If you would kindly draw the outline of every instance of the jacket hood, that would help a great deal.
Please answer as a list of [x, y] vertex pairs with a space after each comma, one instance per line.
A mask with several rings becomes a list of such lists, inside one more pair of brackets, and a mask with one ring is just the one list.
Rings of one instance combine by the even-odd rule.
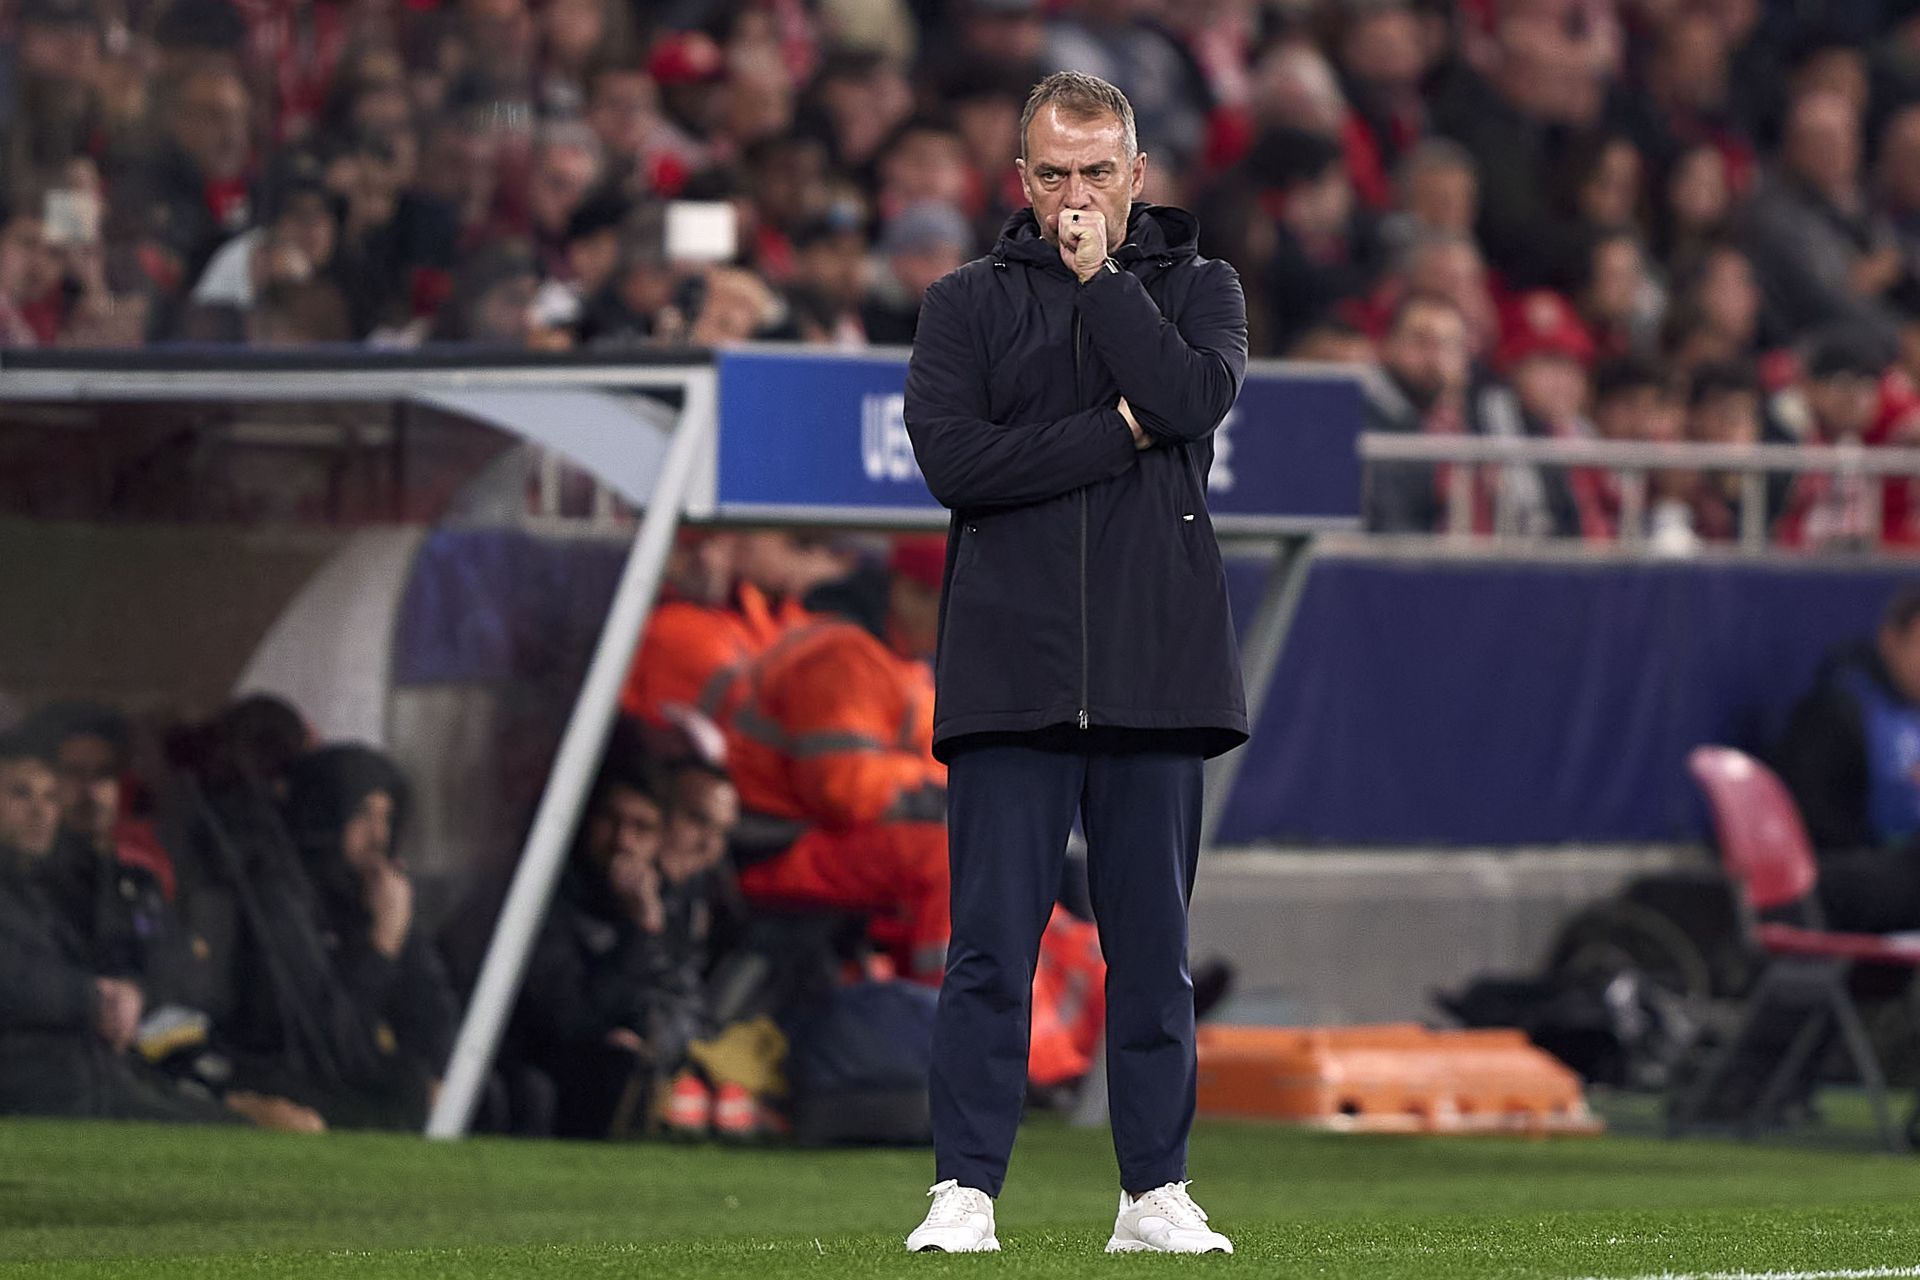
[[[1126, 240], [1111, 253], [1115, 260], [1124, 263], [1151, 258], [1190, 259], [1198, 253], [1198, 220], [1192, 213], [1176, 207], [1134, 202], [1129, 211]], [[1030, 206], [1014, 213], [1005, 224], [991, 256], [1000, 261], [1014, 261], [1066, 271], [1055, 246], [1047, 242]]]
[[396, 839], [404, 823], [409, 797], [407, 783], [397, 767], [383, 754], [359, 745], [336, 745], [311, 752], [297, 760], [288, 771], [285, 809], [288, 827], [308, 873], [325, 898], [358, 901], [358, 887], [341, 851], [344, 829], [368, 794], [384, 790], [394, 802], [392, 824]]

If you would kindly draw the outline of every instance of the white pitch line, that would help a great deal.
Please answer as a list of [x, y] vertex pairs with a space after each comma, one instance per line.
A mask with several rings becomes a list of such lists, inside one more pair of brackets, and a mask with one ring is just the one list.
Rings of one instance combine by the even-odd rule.
[[[1655, 1273], [1634, 1277], [1630, 1280], [1893, 1280], [1904, 1277], [1920, 1277], [1920, 1266], [1811, 1271], [1794, 1271], [1678, 1273], [1674, 1272]], [[1583, 1280], [1606, 1280], [1600, 1277], [1587, 1277]]]

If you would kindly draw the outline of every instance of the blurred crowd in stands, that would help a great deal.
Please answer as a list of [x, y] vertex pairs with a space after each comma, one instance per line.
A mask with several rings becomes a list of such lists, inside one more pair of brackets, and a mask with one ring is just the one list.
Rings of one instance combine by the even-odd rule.
[[[0, 343], [101, 347], [154, 341], [414, 344], [449, 341], [560, 350], [641, 342], [905, 343], [927, 283], [991, 246], [1023, 198], [1013, 161], [1023, 95], [1044, 71], [1068, 66], [1111, 78], [1132, 100], [1150, 165], [1145, 198], [1198, 211], [1204, 252], [1233, 261], [1246, 283], [1255, 353], [1384, 366], [1371, 405], [1375, 429], [1637, 440], [1906, 443], [1920, 417], [1920, 5], [1903, 0], [685, 0], [655, 5], [612, 0], [8, 0], [0, 49]], [[1660, 472], [1645, 502], [1624, 503], [1611, 473], [1507, 469], [1474, 476], [1458, 527], [1600, 540], [1653, 531], [1686, 545], [1732, 537], [1738, 477]], [[1777, 542], [1804, 547], [1920, 544], [1917, 486], [1809, 476], [1768, 485], [1765, 522]], [[1444, 468], [1383, 467], [1368, 516], [1383, 531], [1431, 530], [1444, 523]], [[677, 201], [722, 206], [724, 219], [681, 219]]]
[[[925, 1139], [932, 1008], [945, 961], [948, 897], [944, 767], [932, 757], [932, 653], [945, 539], [902, 538], [880, 559], [837, 542], [768, 531], [685, 534], [622, 691], [620, 713], [585, 801], [474, 1119], [484, 1131], [563, 1136], [800, 1137], [812, 1141]], [[109, 707], [63, 701], [0, 717], [0, 1112], [321, 1127], [420, 1127], [439, 1092], [464, 1006], [486, 957], [513, 867], [448, 886], [449, 909], [424, 919], [407, 859], [415, 797], [398, 763], [366, 745], [319, 743], [299, 709], [257, 692], [199, 723], [137, 722]], [[1037, 1090], [1061, 1090], [1087, 1074], [1103, 1022], [1103, 968], [1082, 874], [1069, 876], [1036, 973], [1031, 1074]]]

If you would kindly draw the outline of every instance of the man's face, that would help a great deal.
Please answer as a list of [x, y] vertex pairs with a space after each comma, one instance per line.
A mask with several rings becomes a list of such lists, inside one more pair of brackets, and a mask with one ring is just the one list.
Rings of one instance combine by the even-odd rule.
[[1807, 385], [1807, 397], [1822, 435], [1827, 440], [1859, 439], [1871, 424], [1877, 408], [1879, 394], [1877, 380], [1863, 373], [1844, 372], [1810, 381]]
[[858, 232], [849, 231], [819, 240], [798, 252], [796, 262], [797, 274], [802, 281], [818, 290], [838, 306], [845, 309], [857, 307], [865, 294], [867, 269], [864, 241]]
[[1062, 114], [1057, 106], [1049, 105], [1037, 113], [1028, 129], [1025, 158], [1018, 162], [1022, 184], [1047, 242], [1059, 244], [1058, 221], [1064, 211], [1097, 210], [1105, 216], [1110, 249], [1123, 241], [1131, 202], [1143, 188], [1146, 171], [1145, 153], [1127, 157], [1123, 130], [1119, 118], [1107, 114], [1083, 120]]
[[17, 34], [17, 57], [21, 71], [27, 75], [71, 81], [89, 81], [96, 71], [100, 60], [102, 38], [97, 27], [82, 22], [27, 22], [21, 24]]
[[661, 850], [661, 872], [669, 882], [680, 883], [715, 866], [724, 858], [730, 836], [739, 819], [738, 793], [731, 782], [701, 770], [683, 770], [675, 783], [675, 806], [668, 818]]
[[942, 245], [936, 244], [923, 249], [895, 253], [888, 258], [890, 270], [909, 297], [919, 300], [933, 283], [955, 270], [967, 260], [962, 246], [950, 244]]
[[641, 154], [658, 120], [658, 95], [652, 80], [639, 71], [615, 70], [602, 73], [594, 82], [593, 100], [587, 120], [611, 155], [624, 159], [635, 159]]
[[61, 812], [55, 771], [39, 760], [23, 758], [0, 762], [0, 847], [9, 847], [31, 858], [42, 858], [51, 852], [59, 831]]
[[1788, 167], [1805, 182], [1831, 197], [1851, 192], [1857, 180], [1860, 150], [1860, 124], [1846, 101], [1835, 93], [1815, 91], [1794, 105], [1784, 149]]
[[529, 185], [528, 200], [534, 223], [541, 232], [559, 234], [599, 177], [598, 157], [583, 147], [568, 145], [547, 146], [538, 153]]
[[1667, 406], [1666, 398], [1657, 386], [1629, 386], [1596, 401], [1593, 414], [1595, 427], [1601, 437], [1609, 440], [1632, 441], [1649, 441], [1660, 435]]
[[1524, 359], [1511, 372], [1510, 381], [1523, 407], [1530, 413], [1550, 424], [1563, 424], [1578, 416], [1584, 409], [1587, 396], [1587, 377], [1583, 365], [1572, 357], [1554, 352], [1542, 352]]
[[1594, 249], [1593, 276], [1587, 298], [1592, 314], [1610, 322], [1625, 323], [1633, 316], [1644, 281], [1643, 266], [1640, 251], [1633, 241], [1622, 238], [1610, 240]]
[[1435, 304], [1410, 304], [1388, 336], [1382, 350], [1383, 362], [1400, 384], [1425, 410], [1443, 395], [1465, 384], [1468, 365], [1468, 340], [1464, 320], [1455, 308]]
[[883, 199], [895, 201], [902, 206], [925, 201], [959, 204], [966, 198], [969, 175], [964, 145], [957, 135], [935, 130], [922, 130], [906, 135], [886, 154], [880, 165]]
[[366, 795], [342, 831], [342, 852], [344, 860], [356, 874], [365, 877], [391, 859], [393, 851], [393, 824], [395, 809], [393, 797], [385, 790], [376, 790]]
[[1752, 444], [1758, 442], [1761, 434], [1759, 397], [1755, 391], [1729, 389], [1704, 397], [1692, 412], [1692, 433], [1699, 441], [1718, 444]]
[[249, 123], [250, 103], [246, 88], [237, 75], [221, 72], [196, 75], [182, 88], [174, 119], [174, 140], [208, 179], [229, 180], [242, 174], [250, 152]]
[[59, 744], [56, 752], [58, 796], [63, 821], [67, 828], [100, 847], [111, 841], [120, 808], [120, 784], [117, 755], [112, 745], [106, 739], [90, 734], [80, 734], [68, 738]]
[[1884, 626], [1880, 630], [1878, 641], [1879, 651], [1895, 689], [1908, 701], [1920, 703], [1920, 620], [1902, 629]]
[[659, 857], [664, 831], [664, 820], [659, 806], [649, 797], [630, 788], [617, 785], [608, 791], [590, 817], [586, 834], [586, 850], [590, 863], [603, 873], [620, 857], [643, 862], [652, 862]]
[[1428, 227], [1461, 235], [1471, 234], [1478, 210], [1478, 177], [1470, 167], [1451, 165], [1435, 165], [1415, 173], [1407, 185], [1406, 201], [1408, 209], [1419, 222]]

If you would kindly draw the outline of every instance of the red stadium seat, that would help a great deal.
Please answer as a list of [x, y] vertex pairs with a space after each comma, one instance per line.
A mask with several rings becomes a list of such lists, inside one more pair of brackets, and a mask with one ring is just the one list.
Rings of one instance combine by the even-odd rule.
[[[1852, 965], [1859, 962], [1920, 968], [1920, 942], [1903, 937], [1834, 932], [1822, 929], [1814, 890], [1819, 875], [1810, 840], [1794, 800], [1776, 774], [1752, 757], [1728, 747], [1698, 746], [1687, 763], [1710, 807], [1723, 866], [1737, 888], [1757, 974], [1735, 1033], [1711, 1055], [1698, 1076], [1677, 1088], [1669, 1106], [1669, 1130], [1676, 1133], [1703, 1126], [1709, 1112], [1746, 1134], [1777, 1119], [1790, 1090], [1806, 1081], [1835, 1027], [1870, 1097], [1880, 1134], [1891, 1150], [1907, 1150], [1909, 1138], [1891, 1123], [1885, 1079], [1846, 982]], [[1759, 1069], [1761, 1082], [1750, 1098], [1739, 1096], [1733, 1084]], [[1762, 921], [1761, 914], [1792, 914], [1800, 923]]]

